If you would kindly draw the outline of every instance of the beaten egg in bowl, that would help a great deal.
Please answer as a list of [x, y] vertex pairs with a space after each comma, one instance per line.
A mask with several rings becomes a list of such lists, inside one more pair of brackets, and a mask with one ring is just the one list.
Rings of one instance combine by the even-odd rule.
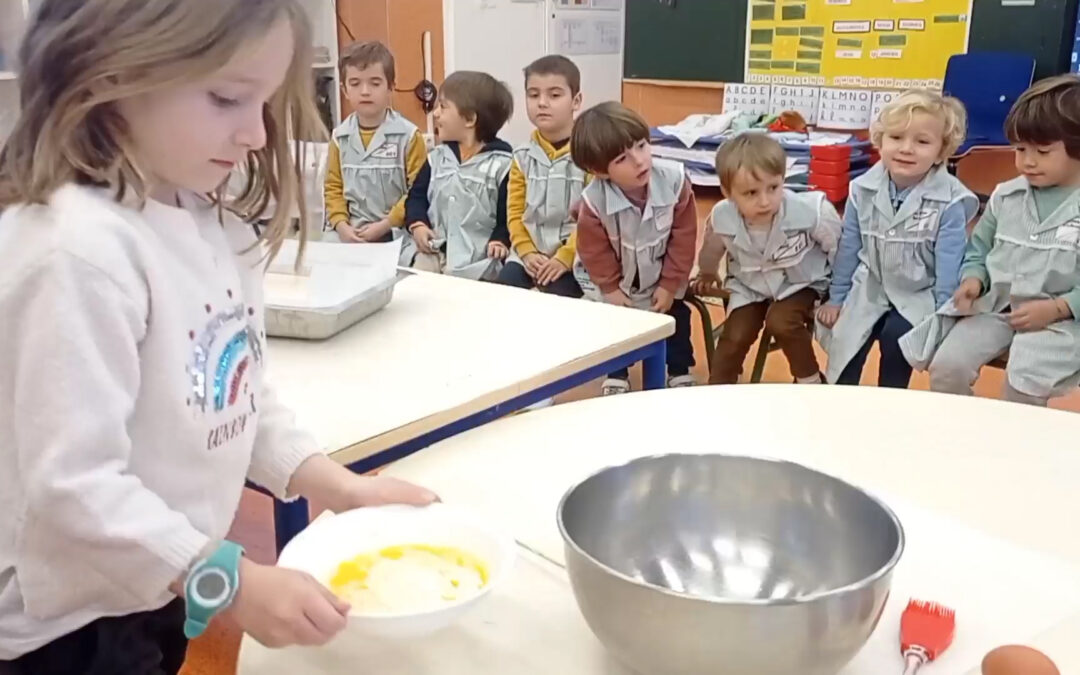
[[479, 557], [456, 547], [419, 544], [389, 546], [380, 550], [361, 554], [340, 564], [329, 582], [330, 590], [351, 605], [353, 613], [366, 614], [389, 614], [423, 612], [450, 605], [477, 594], [487, 585], [489, 576], [487, 565]]

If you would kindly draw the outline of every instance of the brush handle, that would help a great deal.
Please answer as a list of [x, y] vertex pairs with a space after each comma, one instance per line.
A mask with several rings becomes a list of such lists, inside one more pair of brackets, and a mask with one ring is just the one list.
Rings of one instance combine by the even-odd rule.
[[915, 647], [908, 650], [904, 653], [905, 663], [905, 669], [903, 675], [916, 675], [924, 664], [928, 663], [928, 659], [925, 652], [919, 648]]

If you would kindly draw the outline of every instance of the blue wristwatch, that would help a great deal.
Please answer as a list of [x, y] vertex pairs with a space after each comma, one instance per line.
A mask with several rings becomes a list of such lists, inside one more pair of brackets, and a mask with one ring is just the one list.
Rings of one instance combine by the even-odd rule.
[[188, 575], [185, 584], [185, 596], [186, 618], [184, 629], [185, 636], [189, 639], [194, 639], [203, 633], [214, 615], [228, 607], [234, 599], [239, 587], [239, 577], [238, 566], [244, 550], [239, 544], [224, 540], [211, 555], [195, 564]]

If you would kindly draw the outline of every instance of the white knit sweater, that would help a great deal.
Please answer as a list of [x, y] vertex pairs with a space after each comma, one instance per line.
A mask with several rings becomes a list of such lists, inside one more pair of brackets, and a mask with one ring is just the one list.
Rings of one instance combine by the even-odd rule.
[[251, 228], [229, 215], [220, 223], [217, 210], [192, 195], [181, 209], [150, 201], [142, 211], [118, 205], [103, 191], [67, 185], [44, 206], [14, 207], [0, 215], [0, 661], [29, 652], [98, 618], [155, 609], [172, 599], [166, 586], [184, 572], [206, 545], [227, 535], [247, 476], [282, 497], [292, 474], [303, 460], [320, 450], [312, 438], [295, 430], [291, 413], [280, 406], [263, 381], [266, 359], [259, 251], [242, 252], [255, 241]]

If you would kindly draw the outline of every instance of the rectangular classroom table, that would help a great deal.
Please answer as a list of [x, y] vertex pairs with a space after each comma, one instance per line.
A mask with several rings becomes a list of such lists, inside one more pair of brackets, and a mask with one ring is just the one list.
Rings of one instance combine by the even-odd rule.
[[[369, 471], [406, 456], [443, 439], [525, 407], [639, 361], [644, 363], [644, 388], [663, 388], [666, 383], [666, 339], [675, 332], [672, 317], [445, 276], [414, 272], [400, 282], [388, 307], [340, 334], [322, 342], [276, 339], [269, 341], [269, 379], [281, 401], [296, 413], [298, 425], [311, 431], [329, 456], [357, 472]], [[308, 505], [303, 499], [289, 503], [275, 502], [275, 522], [278, 550], [309, 523]]]

